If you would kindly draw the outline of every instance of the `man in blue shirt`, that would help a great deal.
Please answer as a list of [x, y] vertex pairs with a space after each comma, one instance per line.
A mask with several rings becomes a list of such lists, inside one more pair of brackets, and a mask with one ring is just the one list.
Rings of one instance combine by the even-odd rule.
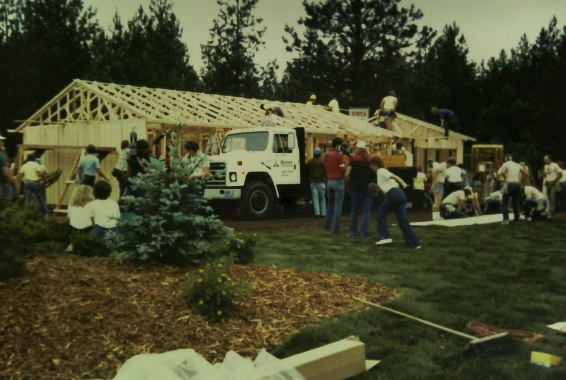
[[100, 169], [100, 164], [98, 158], [93, 155], [96, 153], [96, 147], [92, 144], [87, 146], [86, 150], [87, 154], [79, 160], [78, 171], [79, 177], [81, 180], [82, 184], [94, 187], [96, 173], [105, 180], [109, 180], [103, 173]]
[[431, 111], [433, 115], [438, 115], [440, 119], [441, 123], [441, 127], [444, 127], [445, 131], [445, 136], [443, 137], [448, 137], [449, 133], [449, 129], [450, 125], [456, 125], [457, 123], [457, 116], [453, 111], [446, 109], [438, 109], [437, 107], [433, 107]]

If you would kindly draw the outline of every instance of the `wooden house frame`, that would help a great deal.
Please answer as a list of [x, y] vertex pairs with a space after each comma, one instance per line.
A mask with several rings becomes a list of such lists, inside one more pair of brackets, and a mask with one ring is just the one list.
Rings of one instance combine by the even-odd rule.
[[[282, 108], [285, 117], [279, 119], [279, 124], [286, 127], [305, 127], [307, 139], [306, 156], [311, 157], [315, 146], [328, 147], [332, 138], [339, 136], [348, 141], [362, 139], [377, 149], [382, 144], [389, 147], [392, 140], [401, 137], [399, 133], [385, 130], [349, 116], [326, 111], [322, 106], [308, 107], [304, 104], [275, 102], [255, 99], [171, 90], [74, 80], [71, 84], [11, 132], [23, 133], [23, 143], [20, 147], [20, 162], [26, 151], [34, 151], [41, 155], [42, 162], [49, 170], [62, 169], [61, 179], [47, 190], [47, 203], [56, 205], [56, 210], [63, 212], [71, 193], [68, 189], [74, 185], [78, 161], [88, 143], [95, 145], [105, 159], [101, 163], [101, 169], [107, 177], [112, 178], [113, 192], [112, 198], [117, 199], [118, 183], [110, 174], [116, 162], [121, 141], [129, 139], [130, 132], [135, 131], [140, 139], [146, 139], [151, 143], [169, 129], [177, 130], [176, 125], [183, 124], [180, 139], [198, 139], [202, 150], [211, 143], [220, 144], [226, 132], [233, 129], [257, 127], [263, 123], [264, 112], [259, 106], [269, 103]], [[162, 139], [157, 149], [164, 153], [167, 139]]]

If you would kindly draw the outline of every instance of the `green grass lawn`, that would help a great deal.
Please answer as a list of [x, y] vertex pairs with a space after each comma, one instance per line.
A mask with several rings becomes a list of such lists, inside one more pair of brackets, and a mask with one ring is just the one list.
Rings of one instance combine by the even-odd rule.
[[545, 326], [566, 319], [566, 226], [561, 222], [521, 223], [506, 226], [498, 224], [465, 227], [417, 227], [416, 231], [422, 243], [422, 250], [410, 250], [405, 247], [398, 227], [392, 227], [394, 243], [389, 247], [376, 247], [375, 241], [326, 233], [292, 234], [263, 234], [257, 250], [256, 264], [338, 273], [344, 276], [361, 277], [377, 281], [403, 292], [404, 296], [389, 302], [387, 306], [474, 336], [465, 326], [467, 322], [478, 321], [503, 328], [524, 330], [544, 334], [544, 339], [533, 344], [522, 343], [518, 346], [487, 357], [476, 357], [464, 349], [467, 340], [375, 308], [348, 315], [300, 331], [275, 352], [278, 357], [287, 357], [356, 334], [366, 345], [366, 358], [382, 360], [379, 366], [356, 379], [566, 379], [566, 364], [549, 369], [530, 363], [530, 352], [534, 350], [565, 357], [566, 337]]

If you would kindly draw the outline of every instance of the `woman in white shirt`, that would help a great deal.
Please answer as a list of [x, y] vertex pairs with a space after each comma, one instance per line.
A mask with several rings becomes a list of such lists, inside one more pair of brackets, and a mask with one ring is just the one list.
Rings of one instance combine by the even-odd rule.
[[369, 161], [371, 169], [377, 172], [377, 184], [370, 184], [370, 188], [375, 190], [379, 189], [387, 196], [377, 211], [378, 233], [378, 237], [379, 241], [375, 244], [380, 245], [392, 243], [392, 239], [388, 228], [386, 216], [390, 211], [395, 210], [397, 217], [399, 226], [401, 229], [406, 244], [409, 248], [416, 249], [421, 249], [420, 242], [414, 231], [410, 225], [407, 215], [406, 204], [407, 206], [407, 197], [399, 185], [406, 189], [407, 184], [400, 178], [387, 170], [381, 157], [377, 156], [372, 156]]
[[70, 226], [71, 232], [75, 232], [86, 233], [92, 231], [92, 222], [89, 214], [85, 207], [89, 203], [94, 200], [94, 197], [92, 187], [85, 185], [79, 185], [74, 190], [69, 202], [68, 211], [68, 216], [70, 220]]
[[93, 233], [98, 237], [103, 239], [106, 234], [109, 231], [117, 232], [117, 226], [118, 220], [121, 216], [119, 206], [114, 200], [108, 199], [111, 196], [112, 188], [108, 181], [100, 180], [95, 183], [93, 190], [95, 200], [89, 203], [85, 208], [89, 216], [94, 227]]

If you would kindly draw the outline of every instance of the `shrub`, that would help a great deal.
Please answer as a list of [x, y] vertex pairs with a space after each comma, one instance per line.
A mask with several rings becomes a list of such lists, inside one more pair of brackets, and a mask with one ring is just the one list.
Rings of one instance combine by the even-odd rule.
[[9, 252], [20, 255], [35, 253], [36, 248], [36, 244], [52, 240], [51, 237], [55, 227], [56, 223], [53, 218], [44, 218], [39, 211], [38, 205], [34, 203], [26, 204], [21, 200], [11, 204], [4, 204], [0, 210], [0, 240], [4, 249]]
[[235, 308], [234, 302], [247, 298], [252, 292], [247, 283], [241, 280], [236, 281], [227, 276], [234, 261], [232, 256], [222, 263], [218, 262], [207, 263], [203, 268], [190, 272], [188, 281], [183, 285], [183, 289], [180, 296], [188, 305], [192, 309], [205, 316], [208, 321], [212, 322], [216, 322], [232, 315]]
[[248, 264], [254, 261], [255, 253], [255, 247], [259, 240], [257, 234], [245, 233], [240, 233], [237, 235], [232, 235], [232, 239], [229, 240], [225, 246], [224, 251], [224, 255], [228, 256], [233, 255], [237, 263], [244, 264]]
[[9, 253], [1, 249], [0, 254], [0, 281], [14, 277], [20, 276], [24, 273], [25, 267], [25, 262], [17, 258], [15, 254]]
[[178, 154], [176, 133], [172, 133], [170, 169], [167, 169], [165, 161], [152, 158], [149, 162], [145, 161], [147, 173], [140, 173], [137, 177], [129, 179], [135, 189], [140, 189], [148, 193], [146, 198], [139, 198], [128, 196], [121, 198], [122, 208], [127, 212], [132, 212], [141, 217], [118, 221], [119, 235], [107, 234], [108, 238], [115, 239], [116, 255], [120, 261], [131, 259], [149, 262], [157, 261], [169, 264], [187, 266], [206, 261], [210, 251], [207, 246], [213, 241], [227, 241], [232, 234], [232, 229], [225, 227], [216, 215], [212, 215], [213, 210], [207, 206], [207, 201], [197, 193], [205, 183], [200, 180], [190, 180], [189, 177], [195, 169], [194, 165], [184, 164]]
[[70, 240], [73, 247], [72, 253], [80, 256], [93, 257], [108, 257], [110, 254], [107, 241], [89, 233], [75, 233], [70, 236]]

